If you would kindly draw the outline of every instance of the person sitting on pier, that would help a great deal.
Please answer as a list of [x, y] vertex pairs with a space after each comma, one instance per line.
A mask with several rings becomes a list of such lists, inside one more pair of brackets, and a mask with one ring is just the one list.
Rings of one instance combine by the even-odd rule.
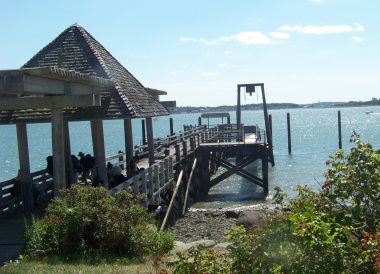
[[91, 169], [95, 167], [95, 158], [89, 154], [86, 154], [86, 156], [83, 152], [79, 152], [78, 156], [80, 157], [79, 164], [82, 170], [82, 182], [86, 184], [87, 185], [88, 184], [87, 179], [89, 179], [92, 184], [94, 180], [90, 174]]
[[121, 166], [115, 165], [117, 166], [113, 166], [110, 171], [111, 178], [109, 181], [108, 188], [111, 189], [124, 182], [127, 178], [122, 174], [122, 169], [119, 167]]
[[108, 181], [112, 178], [111, 171], [113, 167], [113, 164], [110, 162], [108, 162], [106, 167], [107, 173], [107, 177]]
[[141, 172], [146, 169], [142, 168], [138, 168], [136, 164], [137, 163], [139, 162], [139, 158], [137, 156], [133, 156], [130, 162], [129, 163], [129, 171], [128, 176], [129, 178], [132, 177]]

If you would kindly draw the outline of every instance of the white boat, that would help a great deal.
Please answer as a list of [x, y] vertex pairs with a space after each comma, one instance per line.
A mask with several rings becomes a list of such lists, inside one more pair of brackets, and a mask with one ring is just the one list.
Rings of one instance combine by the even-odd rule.
[[370, 114], [374, 112], [372, 110], [370, 111], [365, 111], [366, 114]]

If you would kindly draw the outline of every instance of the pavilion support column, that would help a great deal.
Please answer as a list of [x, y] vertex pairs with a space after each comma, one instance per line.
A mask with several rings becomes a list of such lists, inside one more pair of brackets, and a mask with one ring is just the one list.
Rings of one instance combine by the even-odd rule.
[[69, 126], [68, 122], [65, 121], [63, 124], [64, 141], [65, 165], [67, 169], [67, 187], [69, 187], [74, 181], [73, 166], [71, 158], [71, 146], [70, 139]]
[[147, 133], [148, 141], [149, 162], [149, 166], [153, 165], [154, 163], [154, 151], [153, 128], [152, 117], [147, 117], [146, 120]]
[[18, 145], [19, 160], [20, 172], [20, 182], [22, 198], [23, 200], [24, 212], [27, 213], [31, 212], [33, 209], [33, 205], [32, 182], [32, 178], [30, 174], [29, 152], [28, 147], [27, 127], [26, 124], [16, 124], [17, 137]]
[[124, 129], [125, 141], [126, 163], [127, 169], [127, 173], [130, 173], [129, 163], [133, 156], [133, 142], [132, 119], [128, 118], [129, 119], [124, 119]]
[[52, 137], [53, 159], [53, 170], [54, 192], [54, 197], [62, 196], [61, 190], [65, 189], [66, 185], [65, 166], [64, 143], [64, 136], [63, 115], [62, 108], [53, 108], [51, 112], [52, 114]]
[[103, 121], [99, 119], [91, 121], [92, 138], [93, 144], [94, 156], [96, 160], [96, 175], [95, 174], [93, 175], [94, 181], [97, 174], [98, 179], [103, 181], [105, 183], [104, 184], [108, 185], [108, 182], [106, 166], [106, 162], [105, 147], [104, 140]]

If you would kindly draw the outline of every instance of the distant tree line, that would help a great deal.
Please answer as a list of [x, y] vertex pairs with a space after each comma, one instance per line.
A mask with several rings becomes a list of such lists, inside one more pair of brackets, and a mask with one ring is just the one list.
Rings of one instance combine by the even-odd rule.
[[[380, 105], [380, 100], [372, 100], [370, 101], [360, 101], [338, 102], [321, 102], [309, 104], [280, 103], [271, 103], [267, 104], [268, 109], [283, 109], [306, 108], [320, 108], [343, 107], [349, 107], [372, 106], [376, 106]], [[196, 113], [219, 112], [225, 112], [236, 111], [236, 105], [223, 105], [221, 106], [212, 107], [208, 106], [203, 106], [199, 107], [187, 106], [175, 107], [170, 110], [172, 114], [187, 113]], [[241, 105], [241, 111], [252, 110], [263, 110], [263, 104], [247, 104], [245, 105]]]

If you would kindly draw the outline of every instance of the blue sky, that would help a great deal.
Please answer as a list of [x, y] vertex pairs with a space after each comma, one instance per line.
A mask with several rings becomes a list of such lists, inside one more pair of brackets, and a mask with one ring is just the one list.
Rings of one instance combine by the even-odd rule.
[[[15, 69], [21, 66], [74, 22], [81, 25], [145, 86], [168, 91], [162, 100], [176, 100], [178, 106], [212, 106], [236, 104], [236, 85], [246, 83], [264, 83], [267, 102], [272, 103], [290, 102], [295, 103], [311, 103], [321, 101], [367, 101], [380, 96], [380, 0], [272, 0], [214, 1], [210, 0], [174, 1], [122, 0], [118, 1], [80, 0], [51, 1], [3, 0], [1, 4], [0, 29], [0, 69]], [[242, 97], [242, 104], [261, 102], [260, 96]]]

